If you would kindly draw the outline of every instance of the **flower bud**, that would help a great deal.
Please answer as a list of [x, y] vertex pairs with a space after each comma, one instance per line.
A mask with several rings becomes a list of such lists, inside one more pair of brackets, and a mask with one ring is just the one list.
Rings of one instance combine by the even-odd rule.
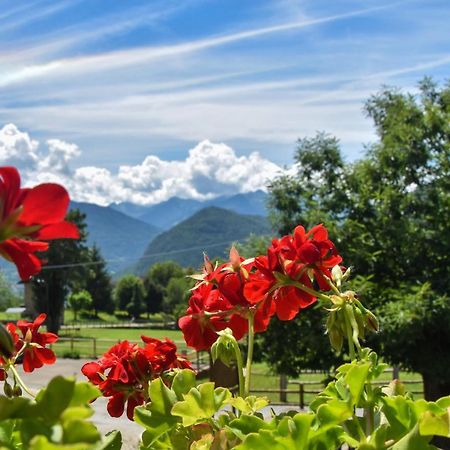
[[235, 347], [237, 344], [235, 337], [234, 337], [230, 328], [227, 328], [218, 332], [219, 337], [216, 341], [211, 348], [211, 353], [212, 361], [214, 362], [218, 359], [222, 361], [225, 365], [229, 367], [232, 362], [236, 360], [236, 352]]
[[20, 386], [19, 385], [15, 385], [13, 391], [13, 396], [18, 397], [22, 395], [22, 390]]
[[14, 351], [14, 345], [11, 334], [8, 331], [1, 323], [0, 325], [0, 356], [2, 356], [8, 359], [13, 355]]
[[337, 287], [340, 287], [341, 285], [343, 274], [341, 267], [339, 265], [335, 265], [332, 269], [331, 274], [332, 279], [334, 283], [335, 283]]
[[12, 397], [13, 395], [13, 389], [10, 384], [6, 381], [4, 383], [4, 388], [3, 388], [5, 396], [8, 397]]
[[366, 311], [366, 317], [365, 315], [366, 323], [367, 327], [371, 330], [375, 332], [378, 332], [379, 330], [379, 324], [378, 320], [374, 314], [371, 311], [367, 310]]
[[337, 352], [340, 352], [342, 348], [343, 344], [343, 336], [341, 332], [337, 327], [334, 326], [329, 329], [328, 330], [329, 339], [332, 346]]

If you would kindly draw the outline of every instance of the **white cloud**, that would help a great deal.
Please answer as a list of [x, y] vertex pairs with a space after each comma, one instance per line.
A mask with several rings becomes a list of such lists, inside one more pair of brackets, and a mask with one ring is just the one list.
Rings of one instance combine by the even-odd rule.
[[90, 202], [103, 205], [124, 201], [141, 204], [156, 204], [175, 196], [203, 200], [213, 198], [219, 195], [250, 192], [265, 188], [269, 181], [279, 174], [282, 169], [255, 151], [248, 156], [238, 156], [232, 148], [222, 143], [213, 143], [207, 140], [201, 142], [189, 151], [186, 159], [179, 161], [164, 160], [152, 155], [147, 156], [142, 163], [134, 166], [121, 165], [116, 174], [105, 168], [90, 166], [72, 168], [72, 160], [82, 154], [78, 146], [58, 139], [51, 139], [46, 142], [46, 148], [38, 150], [39, 144], [26, 133], [21, 131], [11, 123], [0, 130], [0, 165], [15, 164], [22, 173], [24, 184], [31, 185], [44, 182], [55, 182], [63, 184], [69, 191], [73, 200]]
[[10, 165], [22, 167], [26, 169], [35, 168], [38, 161], [37, 148], [38, 150], [38, 142], [29, 137], [28, 133], [20, 131], [15, 125], [10, 123], [4, 126], [0, 131], [0, 160], [2, 165]]

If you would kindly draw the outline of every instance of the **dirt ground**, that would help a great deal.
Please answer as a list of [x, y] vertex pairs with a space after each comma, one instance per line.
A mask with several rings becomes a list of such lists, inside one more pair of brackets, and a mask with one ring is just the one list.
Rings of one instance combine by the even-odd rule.
[[[92, 405], [95, 411], [92, 420], [98, 428], [103, 434], [113, 430], [119, 430], [122, 434], [124, 444], [122, 448], [125, 450], [139, 449], [139, 439], [142, 432], [142, 428], [133, 422], [130, 422], [125, 415], [120, 418], [113, 418], [109, 416], [106, 409], [107, 399], [103, 398], [98, 398]], [[50, 379], [58, 375], [69, 376], [73, 376], [80, 381], [85, 381], [86, 379], [81, 372], [81, 367], [89, 360], [80, 360], [58, 359], [56, 364], [49, 366], [45, 366], [40, 369], [28, 374], [21, 372], [20, 373], [27, 385], [34, 390], [38, 390], [45, 386]]]

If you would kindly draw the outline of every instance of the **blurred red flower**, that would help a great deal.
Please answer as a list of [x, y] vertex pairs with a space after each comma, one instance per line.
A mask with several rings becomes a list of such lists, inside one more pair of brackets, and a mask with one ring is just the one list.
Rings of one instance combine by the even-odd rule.
[[39, 185], [33, 188], [20, 188], [20, 173], [13, 167], [0, 167], [0, 254], [8, 260], [13, 262], [17, 267], [21, 279], [25, 281], [40, 271], [41, 267], [41, 262], [35, 253], [47, 250], [49, 245], [46, 241], [62, 238], [79, 238], [79, 232], [75, 225], [64, 220], [69, 203], [69, 197], [67, 191], [60, 185], [48, 183]]

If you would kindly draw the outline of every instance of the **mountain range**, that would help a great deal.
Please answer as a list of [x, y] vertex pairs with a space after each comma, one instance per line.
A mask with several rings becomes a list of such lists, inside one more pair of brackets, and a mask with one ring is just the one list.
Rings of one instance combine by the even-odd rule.
[[203, 251], [212, 259], [217, 257], [226, 258], [230, 245], [235, 241], [243, 240], [251, 234], [266, 235], [271, 233], [271, 228], [266, 217], [239, 214], [229, 210], [213, 206], [209, 206], [202, 209], [184, 221], [157, 236], [148, 246], [135, 268], [135, 273], [144, 274], [151, 265], [158, 261], [173, 260], [185, 267], [190, 266], [198, 269], [203, 263]]
[[82, 213], [86, 214], [86, 220], [88, 235], [87, 243], [91, 246], [95, 243], [100, 249], [102, 256], [108, 263], [109, 270], [113, 273], [119, 272], [133, 265], [142, 255], [145, 248], [162, 230], [154, 226], [124, 214], [109, 207], [105, 207], [94, 204], [71, 201], [70, 209], [79, 209]]
[[230, 196], [221, 196], [211, 200], [203, 201], [173, 197], [168, 200], [155, 205], [147, 206], [143, 206], [125, 202], [116, 204], [111, 204], [110, 207], [130, 216], [157, 227], [163, 230], [167, 230], [193, 215], [196, 212], [206, 207], [213, 206], [233, 211], [240, 214], [252, 215], [267, 216], [267, 211], [266, 206], [267, 194], [259, 189], [258, 191]]
[[[71, 201], [70, 209], [77, 208], [86, 215], [89, 246], [95, 244], [99, 247], [111, 273], [117, 275], [128, 272], [144, 273], [150, 265], [157, 261], [172, 259], [183, 265], [198, 267], [202, 260], [202, 251], [206, 251], [210, 257], [218, 256], [225, 257], [226, 250], [233, 241], [242, 240], [251, 234], [270, 234], [270, 228], [266, 216], [265, 200], [268, 195], [261, 191], [218, 198], [204, 202], [175, 197], [162, 203], [148, 207], [127, 203], [115, 204], [106, 207], [88, 203]], [[222, 205], [217, 207], [213, 203]]]

